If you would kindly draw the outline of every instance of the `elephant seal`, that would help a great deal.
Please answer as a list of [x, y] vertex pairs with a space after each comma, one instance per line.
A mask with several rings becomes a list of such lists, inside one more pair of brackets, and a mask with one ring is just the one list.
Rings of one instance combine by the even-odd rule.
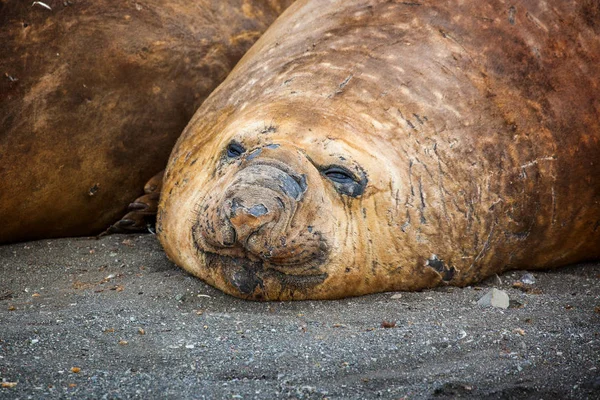
[[142, 2], [110, 0], [48, 0], [32, 2], [0, 0], [0, 41], [3, 51], [0, 60], [0, 243], [51, 237], [89, 235], [100, 233], [125, 213], [128, 204], [140, 194], [145, 182], [164, 168], [173, 145], [199, 105], [226, 76], [245, 52], [292, 0], [147, 0]]
[[597, 1], [553, 2], [526, 0], [514, 5], [501, 1], [426, 1], [410, 2], [367, 0], [303, 0], [294, 4], [274, 23], [196, 113], [175, 146], [167, 167], [157, 225], [159, 238], [170, 258], [188, 271], [229, 294], [255, 300], [332, 299], [383, 291], [416, 290], [442, 285], [466, 285], [504, 270], [550, 268], [600, 257], [600, 9]]

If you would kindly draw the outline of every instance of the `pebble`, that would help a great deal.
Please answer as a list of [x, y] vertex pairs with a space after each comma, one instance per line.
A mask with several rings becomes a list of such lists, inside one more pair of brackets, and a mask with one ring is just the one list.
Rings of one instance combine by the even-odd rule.
[[528, 285], [532, 285], [536, 282], [535, 278], [532, 274], [528, 273], [525, 273], [520, 279], [520, 281], [524, 284]]
[[503, 283], [502, 280], [498, 274], [494, 274], [494, 276], [492, 277], [494, 284], [498, 286], [502, 286]]
[[495, 288], [493, 288], [482, 297], [478, 300], [477, 304], [484, 307], [495, 307], [505, 309], [507, 309], [509, 305], [509, 298], [506, 292]]

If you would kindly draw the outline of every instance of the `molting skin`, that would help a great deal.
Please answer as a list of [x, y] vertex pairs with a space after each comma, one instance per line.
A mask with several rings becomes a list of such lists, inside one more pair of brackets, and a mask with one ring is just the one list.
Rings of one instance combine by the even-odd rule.
[[531, 0], [510, 8], [501, 2], [443, 2], [398, 3], [367, 0], [351, 1], [304, 1], [297, 2], [276, 21], [197, 112], [174, 148], [166, 174], [158, 219], [158, 235], [170, 259], [223, 291], [243, 298], [268, 300], [336, 298], [390, 290], [417, 290], [438, 285], [465, 285], [508, 269], [553, 267], [600, 257], [600, 103], [598, 96], [600, 77], [600, 22], [590, 16], [598, 15], [598, 6], [589, 2], [552, 4]]

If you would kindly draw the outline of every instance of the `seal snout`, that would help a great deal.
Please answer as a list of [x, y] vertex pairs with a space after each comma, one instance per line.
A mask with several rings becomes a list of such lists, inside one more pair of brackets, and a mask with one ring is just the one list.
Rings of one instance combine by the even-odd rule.
[[225, 249], [254, 258], [266, 260], [274, 256], [280, 257], [286, 245], [287, 230], [294, 215], [307, 190], [307, 181], [305, 175], [297, 173], [288, 165], [278, 160], [266, 159], [268, 160], [258, 160], [238, 171], [230, 185], [224, 189], [223, 195], [207, 208], [206, 223], [202, 235], [205, 241], [216, 249]]
[[240, 295], [259, 298], [269, 286], [301, 291], [320, 284], [329, 276], [322, 266], [329, 258], [330, 248], [317, 209], [323, 205], [315, 199], [319, 194], [319, 172], [301, 153], [282, 146], [266, 146], [243, 155], [243, 147], [228, 149], [228, 153], [238, 154], [239, 162], [227, 164], [228, 170], [197, 206], [197, 220], [191, 231], [195, 247], [201, 253], [206, 267], [222, 279], [231, 290]]

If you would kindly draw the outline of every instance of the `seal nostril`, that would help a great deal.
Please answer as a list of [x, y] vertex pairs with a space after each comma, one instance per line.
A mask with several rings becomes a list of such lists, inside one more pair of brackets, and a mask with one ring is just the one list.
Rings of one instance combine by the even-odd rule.
[[253, 216], [255, 217], [259, 217], [268, 213], [268, 209], [262, 204], [256, 204], [248, 209], [248, 213]]
[[240, 208], [244, 207], [243, 206], [242, 202], [238, 198], [234, 198], [231, 203], [230, 212], [230, 217], [235, 215], [237, 210]]

